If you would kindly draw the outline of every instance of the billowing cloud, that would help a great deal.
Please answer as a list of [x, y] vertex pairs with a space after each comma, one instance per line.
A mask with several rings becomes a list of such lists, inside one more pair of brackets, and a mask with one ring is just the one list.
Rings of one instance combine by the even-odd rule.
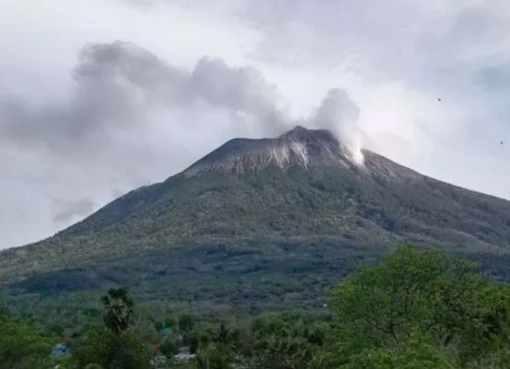
[[212, 58], [204, 57], [198, 61], [187, 86], [192, 96], [201, 98], [213, 105], [223, 107], [235, 113], [239, 112], [253, 116], [262, 127], [262, 131], [266, 134], [273, 135], [282, 132], [288, 123], [281, 105], [283, 104], [282, 97], [278, 94], [276, 86], [267, 82], [260, 72], [252, 67], [231, 68], [224, 61], [218, 58]]
[[104, 145], [104, 138], [134, 124], [140, 124], [146, 117], [149, 109], [158, 104], [170, 104], [181, 98], [182, 84], [188, 77], [185, 73], [169, 66], [146, 50], [130, 43], [116, 42], [109, 44], [96, 44], [86, 45], [81, 51], [78, 64], [73, 72], [74, 84], [70, 89], [70, 96], [60, 101], [35, 106], [29, 101], [0, 96], [0, 139], [23, 142], [33, 144], [42, 143], [50, 150], [83, 148], [88, 150], [99, 141]]
[[[284, 107], [284, 100], [279, 94], [275, 85], [269, 83], [258, 70], [252, 67], [230, 67], [220, 58], [202, 57], [190, 72], [175, 67], [133, 43], [117, 41], [109, 44], [90, 44], [85, 46], [79, 54], [79, 62], [73, 72], [74, 84], [68, 99], [34, 107], [29, 101], [6, 97], [0, 98], [0, 139], [27, 145], [40, 144], [48, 151], [74, 150], [91, 151], [100, 145], [106, 145], [117, 137], [120, 132], [143, 129], [145, 125], [150, 125], [155, 110], [192, 109], [201, 103], [230, 112], [231, 116], [247, 117], [252, 119], [236, 119], [235, 124], [253, 124], [257, 133], [270, 137], [277, 135], [299, 122], [289, 116]], [[346, 134], [351, 132], [343, 128], [355, 125], [360, 111], [344, 90], [332, 89], [324, 100], [316, 115], [306, 120], [312, 125], [332, 130], [339, 134]]]
[[263, 133], [274, 133], [282, 130], [284, 115], [278, 106], [280, 98], [274, 85], [269, 84], [256, 69], [249, 67], [236, 68], [230, 67], [221, 59], [204, 57], [198, 61], [191, 73], [166, 63], [148, 51], [132, 43], [118, 41], [107, 44], [93, 44], [85, 46], [79, 56], [79, 62], [73, 73], [74, 83], [69, 99], [40, 106], [33, 106], [30, 102], [5, 96], [0, 98], [0, 132], [3, 139], [35, 143], [44, 143], [49, 148], [55, 149], [64, 145], [88, 145], [91, 141], [102, 140], [107, 136], [143, 123], [156, 108], [192, 107], [201, 101], [215, 107], [252, 116], [262, 125]]

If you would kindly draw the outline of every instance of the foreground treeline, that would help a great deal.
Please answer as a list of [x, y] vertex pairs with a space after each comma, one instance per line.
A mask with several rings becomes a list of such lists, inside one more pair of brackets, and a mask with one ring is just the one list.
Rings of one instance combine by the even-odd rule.
[[190, 314], [182, 314], [161, 319], [141, 318], [136, 312], [135, 304], [125, 289], [111, 289], [102, 299], [103, 323], [89, 328], [68, 342], [71, 354], [50, 358], [50, 348], [55, 342], [26, 323], [9, 316], [6, 312], [0, 313], [0, 368], [18, 369], [33, 368], [88, 369], [142, 369], [154, 367], [162, 368], [326, 369], [332, 368], [359, 369], [447, 369], [510, 368], [510, 290], [508, 286], [494, 282], [477, 273], [473, 265], [465, 261], [451, 258], [436, 250], [416, 249], [405, 244], [390, 253], [374, 266], [364, 266], [338, 284], [331, 293], [327, 314], [280, 313], [218, 322], [195, 321]]

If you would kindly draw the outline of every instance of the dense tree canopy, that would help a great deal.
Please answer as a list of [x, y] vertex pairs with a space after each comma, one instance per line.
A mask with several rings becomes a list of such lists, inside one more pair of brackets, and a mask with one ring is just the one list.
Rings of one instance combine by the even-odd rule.
[[54, 368], [58, 363], [61, 369], [144, 369], [148, 368], [215, 369], [239, 368], [254, 369], [498, 369], [508, 368], [510, 360], [510, 289], [506, 284], [498, 283], [478, 273], [474, 265], [434, 249], [415, 248], [409, 245], [401, 245], [383, 257], [377, 265], [364, 265], [339, 283], [330, 294], [329, 313], [307, 313], [292, 311], [275, 313], [268, 312], [254, 316], [231, 316], [221, 320], [197, 319], [190, 310], [156, 315], [151, 309], [136, 305], [127, 290], [122, 288], [109, 290], [101, 299], [103, 321], [101, 325], [96, 313], [90, 315], [91, 323], [82, 327], [80, 332], [70, 337], [71, 355], [58, 361], [48, 355], [53, 339], [45, 335], [26, 322], [0, 311], [0, 369]]
[[30, 369], [36, 367], [45, 368], [48, 364], [48, 357], [50, 350], [51, 344], [49, 339], [25, 322], [18, 319], [11, 318], [0, 312], [0, 368], [19, 369]]
[[[377, 266], [360, 268], [359, 272], [343, 280], [331, 295], [330, 307], [335, 318], [340, 360], [357, 367], [370, 358], [384, 362], [394, 368], [398, 367], [397, 363], [401, 361], [410, 368], [411, 363], [416, 362], [417, 367], [436, 367], [458, 365], [463, 368], [479, 365], [488, 360], [492, 362], [506, 353], [509, 346], [508, 331], [510, 320], [510, 294], [507, 286], [493, 283], [488, 279], [476, 273], [474, 265], [449, 257], [437, 250], [420, 251], [408, 245], [404, 245], [385, 256]], [[421, 356], [428, 359], [422, 363], [418, 363]]]

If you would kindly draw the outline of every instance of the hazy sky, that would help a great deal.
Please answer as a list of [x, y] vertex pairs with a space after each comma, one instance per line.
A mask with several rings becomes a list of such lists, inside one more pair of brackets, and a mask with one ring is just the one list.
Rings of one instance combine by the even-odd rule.
[[[272, 136], [298, 121], [310, 126], [320, 121], [342, 127], [356, 123], [365, 134], [363, 145], [425, 174], [473, 189], [510, 199], [510, 3], [506, 0], [430, 0], [422, 2], [403, 0], [81, 0], [0, 0], [0, 249], [42, 239], [79, 220], [128, 190], [161, 180], [177, 172], [233, 136], [255, 137]], [[320, 118], [323, 111], [334, 111], [339, 122]]]

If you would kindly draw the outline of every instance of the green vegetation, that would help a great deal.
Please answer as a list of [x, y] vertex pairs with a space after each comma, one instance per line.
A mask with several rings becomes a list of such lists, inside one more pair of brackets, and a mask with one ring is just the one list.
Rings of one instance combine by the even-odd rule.
[[[73, 326], [84, 325], [92, 318], [100, 316], [99, 295], [110, 288], [125, 286], [137, 301], [159, 311], [192, 309], [194, 314], [207, 318], [234, 314], [290, 309], [315, 310], [323, 308], [326, 296], [337, 281], [353, 271], [361, 260], [372, 264], [397, 242], [407, 240], [419, 246], [440, 247], [454, 255], [460, 255], [476, 262], [482, 270], [505, 280], [510, 276], [510, 202], [463, 189], [421, 175], [370, 152], [366, 152], [366, 168], [321, 163], [320, 154], [309, 167], [291, 166], [284, 171], [275, 167], [250, 170], [241, 174], [216, 170], [190, 177], [183, 174], [172, 177], [161, 183], [137, 189], [121, 197], [81, 222], [40, 243], [0, 252], [0, 282], [4, 288], [4, 298], [10, 310], [39, 326], [52, 326], [52, 334], [72, 333], [66, 325], [46, 312], [55, 310], [66, 320], [74, 320]], [[213, 164], [221, 163], [221, 158], [212, 156]]]
[[338, 322], [338, 334], [349, 339], [341, 348], [341, 352], [345, 352], [347, 367], [359, 368], [371, 362], [378, 363], [373, 367], [440, 368], [450, 368], [454, 367], [469, 368], [502, 367], [509, 354], [510, 291], [508, 286], [494, 283], [476, 273], [472, 264], [445, 257], [443, 253], [437, 251], [419, 252], [406, 245], [385, 257], [379, 265], [369, 268], [362, 268], [356, 275], [346, 278], [334, 291], [331, 298], [331, 308]]
[[47, 311], [59, 311], [59, 315], [84, 321], [87, 316], [99, 314], [100, 308], [97, 303], [101, 291], [118, 286], [126, 286], [137, 301], [151, 305], [151, 310], [162, 304], [172, 309], [191, 308], [196, 314], [200, 311], [231, 314], [233, 309], [255, 313], [263, 311], [298, 307], [309, 310], [321, 308], [325, 302], [324, 298], [332, 286], [349, 272], [353, 271], [360, 260], [374, 262], [386, 249], [371, 247], [364, 248], [343, 246], [339, 249], [337, 244], [324, 242], [306, 247], [291, 242], [278, 245], [248, 244], [237, 246], [216, 245], [173, 249], [134, 259], [121, 259], [84, 268], [35, 275], [6, 287], [5, 298], [12, 310], [38, 321], [49, 320], [48, 324], [58, 326], [60, 322], [53, 322]]
[[[96, 264], [86, 268], [69, 269], [57, 272], [38, 274], [4, 287], [4, 301], [11, 311], [39, 327], [50, 327], [53, 335], [70, 335], [76, 334], [68, 327], [85, 326], [92, 320], [100, 323], [102, 306], [99, 302], [101, 294], [111, 287], [126, 286], [137, 303], [158, 315], [163, 315], [169, 312], [191, 312], [201, 319], [217, 319], [232, 315], [255, 314], [262, 312], [291, 310], [322, 311], [328, 295], [337, 282], [356, 269], [356, 265], [362, 261], [373, 265], [388, 249], [373, 247], [357, 247], [325, 241], [306, 246], [290, 242], [273, 245], [254, 243], [235, 246], [214, 245], [206, 246], [192, 246], [158, 252], [134, 259], [121, 259]], [[508, 280], [510, 276], [510, 256], [487, 253], [452, 253], [454, 257], [468, 258], [477, 264], [479, 270], [501, 280]]]
[[118, 289], [110, 289], [107, 294], [102, 297], [101, 300], [105, 310], [104, 319], [105, 326], [113, 333], [118, 336], [119, 336], [126, 331], [133, 317], [133, 308], [134, 302], [128, 294], [127, 290], [123, 288]]
[[46, 357], [49, 353], [51, 345], [50, 340], [38, 331], [34, 329], [24, 321], [17, 319], [8, 317], [0, 311], [0, 368], [19, 369], [29, 369], [43, 365]]
[[[42, 334], [32, 326], [4, 312], [0, 317], [0, 363], [6, 368], [49, 368], [59, 364], [62, 369], [143, 369], [147, 368], [216, 369], [230, 368], [261, 369], [433, 369], [507, 369], [510, 358], [510, 287], [478, 273], [472, 263], [445, 254], [435, 249], [418, 249], [408, 245], [402, 245], [388, 253], [376, 264], [360, 266], [357, 271], [344, 278], [330, 293], [327, 312], [268, 312], [254, 315], [234, 314], [218, 319], [209, 319], [192, 314], [172, 312], [168, 309], [151, 309], [135, 303], [126, 289], [111, 289], [95, 303], [99, 313], [90, 315], [88, 324], [63, 329], [79, 329], [69, 341], [71, 355], [54, 359], [48, 355], [50, 344], [66, 338]], [[46, 333], [50, 327], [42, 327]], [[176, 354], [185, 351], [188, 355]]]
[[[336, 245], [338, 250], [345, 246], [366, 248], [374, 245], [387, 246], [403, 240], [451, 249], [460, 249], [472, 252], [508, 252], [510, 241], [510, 202], [460, 188], [418, 174], [375, 154], [367, 152], [366, 171], [356, 167], [332, 166], [292, 167], [285, 171], [272, 167], [238, 174], [213, 171], [193, 177], [176, 175], [161, 183], [140, 188], [117, 199], [83, 221], [42, 242], [16, 249], [0, 252], [0, 281], [11, 281], [16, 278], [71, 269], [86, 269], [98, 264], [115, 263], [119, 260], [133, 262], [158, 254], [165, 254], [182, 248], [219, 246], [242, 248], [245, 244], [275, 246], [287, 242], [304, 247], [325, 242]], [[88, 280], [81, 286], [86, 289], [105, 280]], [[81, 284], [78, 278], [67, 283], [71, 285]], [[145, 264], [141, 262], [134, 266], [142, 269]]]

